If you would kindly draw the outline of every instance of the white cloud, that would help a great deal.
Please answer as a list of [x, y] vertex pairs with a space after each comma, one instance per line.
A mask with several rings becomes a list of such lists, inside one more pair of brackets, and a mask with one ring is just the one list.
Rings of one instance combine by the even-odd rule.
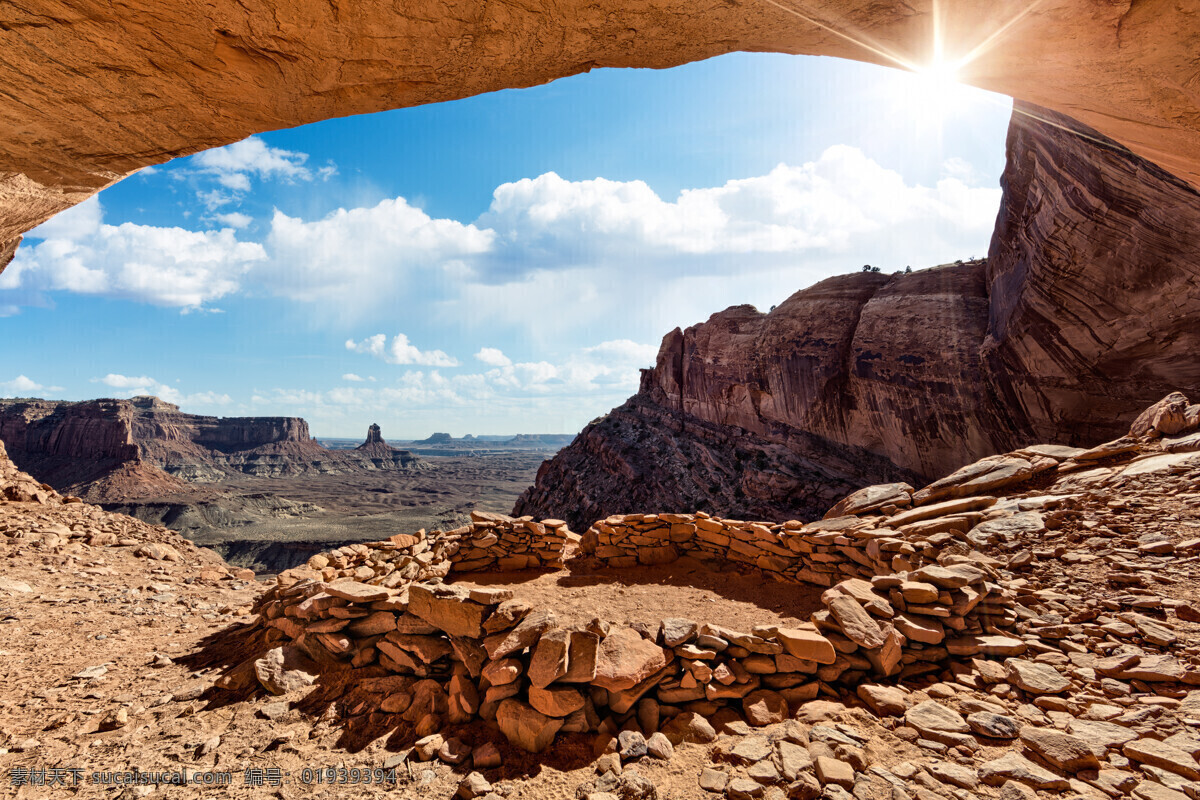
[[248, 192], [251, 188], [250, 178], [246, 173], [230, 173], [220, 174], [216, 176], [217, 182], [222, 186], [234, 192]]
[[[280, 388], [255, 392], [250, 404], [255, 414], [298, 414], [309, 419], [315, 430], [338, 430], [356, 434], [351, 426], [366, 416], [389, 422], [385, 428], [407, 425], [429, 426], [428, 432], [463, 427], [479, 432], [568, 432], [577, 430], [598, 413], [620, 402], [637, 386], [640, 368], [652, 366], [657, 347], [626, 340], [614, 340], [578, 349], [553, 363], [543, 360], [503, 364], [481, 372], [448, 375], [440, 369], [409, 369], [387, 386], [347, 386], [324, 390]], [[378, 336], [363, 341], [366, 351], [384, 352]], [[416, 433], [419, 429], [409, 428], [398, 433]]]
[[432, 218], [402, 197], [308, 221], [276, 211], [265, 242], [270, 257], [253, 270], [265, 290], [315, 304], [316, 313], [337, 316], [341, 322], [386, 319], [398, 304], [419, 305], [431, 324], [453, 324], [470, 330], [579, 341], [584, 331], [643, 339], [679, 324], [691, 324], [725, 305], [740, 302], [778, 303], [791, 292], [830, 275], [856, 270], [866, 262], [892, 269], [934, 265], [986, 251], [1000, 197], [1000, 188], [974, 186], [959, 164], [948, 162], [942, 179], [932, 186], [915, 185], [850, 146], [838, 145], [800, 166], [781, 164], [766, 174], [684, 191], [673, 199], [661, 197], [642, 181], [568, 180], [551, 173], [498, 186], [488, 210], [472, 223]]
[[[331, 162], [325, 166], [313, 169], [308, 166], [309, 154], [269, 146], [261, 138], [253, 136], [244, 140], [222, 147], [202, 152], [192, 157], [189, 163], [191, 167], [175, 171], [179, 179], [196, 178], [210, 180], [217, 185], [196, 189], [196, 196], [209, 212], [231, 203], [240, 202], [244, 195], [252, 190], [252, 177], [261, 181], [275, 180], [287, 183], [325, 181], [337, 173], [337, 167]], [[249, 221], [248, 216], [244, 224], [226, 223], [236, 228], [245, 228]], [[224, 215], [242, 217], [246, 215]]]
[[91, 234], [98, 230], [102, 221], [103, 210], [97, 195], [93, 195], [82, 202], [61, 212], [32, 230], [27, 235], [32, 238], [49, 239], [62, 239], [75, 240]]
[[140, 388], [157, 384], [152, 378], [146, 376], [136, 377], [126, 376], [118, 374], [110, 373], [104, 377], [93, 381], [98, 382], [110, 387], [120, 389]]
[[342, 380], [350, 382], [364, 382], [364, 378], [356, 374], [352, 373], [347, 373], [342, 375]]
[[497, 242], [513, 254], [490, 265], [493, 272], [517, 269], [626, 264], [626, 271], [658, 271], [686, 256], [691, 269], [728, 268], [730, 255], [745, 259], [740, 268], [747, 271], [778, 262], [780, 254], [795, 259], [816, 251], [845, 252], [868, 236], [912, 247], [921, 241], [904, 229], [914, 225], [922, 234], [939, 227], [952, 237], [991, 232], [1000, 189], [969, 188], [955, 175], [944, 179], [934, 187], [908, 185], [898, 173], [881, 167], [856, 148], [841, 145], [828, 148], [818, 160], [797, 167], [781, 164], [766, 175], [730, 181], [719, 187], [685, 190], [673, 201], [664, 200], [642, 181], [618, 182], [601, 179], [571, 182], [551, 173], [498, 186], [490, 208], [476, 223], [497, 231]]
[[345, 344], [346, 349], [355, 352], [369, 354], [392, 364], [403, 365], [417, 365], [441, 367], [458, 367], [458, 361], [440, 350], [422, 351], [410, 343], [406, 335], [402, 333], [396, 334], [388, 346], [386, 335], [381, 333], [369, 337], [361, 342], [347, 340]]
[[253, 218], [246, 214], [239, 212], [232, 212], [228, 213], [214, 215], [213, 219], [223, 225], [237, 229], [243, 229], [249, 226], [253, 222]]
[[113, 395], [118, 398], [128, 398], [151, 395], [168, 402], [188, 408], [225, 406], [234, 402], [228, 394], [206, 391], [187, 394], [172, 386], [163, 383], [148, 376], [130, 376], [114, 373], [110, 373], [101, 378], [93, 378], [92, 382], [101, 384], [117, 390]]
[[658, 350], [657, 346], [622, 339], [607, 341], [595, 346], [582, 348], [555, 365], [546, 361], [513, 363], [501, 354], [506, 363], [484, 373], [483, 377], [492, 385], [518, 391], [546, 394], [557, 392], [570, 393], [586, 393], [610, 389], [633, 390], [638, 386], [640, 368], [653, 367]]
[[237, 291], [250, 264], [267, 258], [261, 244], [238, 241], [232, 229], [205, 232], [125, 223], [117, 226], [104, 224], [101, 204], [93, 198], [41, 225], [30, 234], [44, 240], [19, 249], [11, 265], [0, 276], [0, 289], [43, 291], [61, 290], [126, 299], [182, 309], [197, 309], [205, 303]]
[[233, 202], [237, 199], [234, 195], [214, 189], [209, 191], [197, 191], [197, 198], [205, 207], [210, 212], [222, 206]]
[[276, 210], [266, 242], [272, 258], [256, 270], [259, 280], [276, 292], [292, 299], [317, 302], [355, 315], [365, 308], [384, 306], [412, 293], [436, 291], [440, 285], [448, 285], [464, 258], [489, 251], [494, 234], [453, 220], [434, 219], [402, 198], [383, 201], [371, 208], [340, 209], [319, 220], [307, 222]]
[[29, 396], [33, 393], [61, 392], [64, 387], [43, 385], [22, 374], [12, 380], [0, 383], [0, 396], [11, 397]]
[[229, 188], [241, 191], [249, 190], [248, 180], [244, 189], [232, 184], [237, 182], [229, 180], [231, 176], [245, 176], [252, 174], [262, 178], [281, 178], [287, 180], [311, 180], [313, 173], [305, 166], [308, 154], [268, 146], [261, 138], [252, 136], [236, 143], [202, 152], [192, 157], [192, 163], [203, 171], [213, 173]]
[[478, 360], [488, 365], [500, 367], [512, 365], [512, 361], [500, 350], [496, 348], [484, 347], [473, 356]]
[[[24, 248], [0, 280], [0, 289], [65, 289], [195, 309], [246, 286], [312, 305], [312, 314], [346, 323], [384, 324], [403, 305], [427, 328], [452, 326], [470, 336], [486, 331], [492, 340], [557, 346], [602, 338], [655, 339], [675, 325], [694, 323], [727, 304], [750, 302], [765, 307], [818, 280], [872, 263], [887, 270], [928, 266], [987, 251], [1001, 190], [972, 185], [973, 174], [953, 158], [944, 163], [943, 178], [932, 186], [915, 185], [850, 146], [834, 146], [813, 161], [797, 166], [782, 164], [766, 174], [693, 189], [665, 199], [641, 181], [567, 180], [553, 173], [497, 186], [488, 210], [473, 222], [434, 218], [402, 197], [307, 220], [275, 210], [262, 244], [238, 241], [234, 228], [251, 220], [237, 210], [212, 217], [230, 229], [208, 233], [103, 224], [98, 203], [56, 223], [61, 230], [41, 245]], [[300, 153], [271, 148], [254, 139], [194, 157], [204, 174], [303, 179], [314, 174]], [[406, 342], [396, 352], [379, 346], [392, 363], [440, 366], [454, 361], [418, 351]], [[237, 198], [221, 187], [208, 201], [211, 210]], [[475, 357], [490, 367], [511, 366], [485, 358], [508, 358], [499, 352]], [[27, 303], [0, 296], [0, 304]]]

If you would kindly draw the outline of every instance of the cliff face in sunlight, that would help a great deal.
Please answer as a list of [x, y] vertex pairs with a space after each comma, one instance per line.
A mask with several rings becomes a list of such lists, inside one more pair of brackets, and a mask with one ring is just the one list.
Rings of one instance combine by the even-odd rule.
[[832, 278], [795, 294], [767, 315], [742, 305], [714, 314], [707, 322], [668, 334], [637, 395], [593, 424], [539, 471], [537, 483], [519, 499], [514, 513], [563, 517], [576, 526], [610, 514], [650, 508], [668, 511], [696, 508], [729, 516], [776, 518], [817, 516], [853, 487], [893, 480], [926, 481], [982, 457], [1039, 441], [1078, 445], [1121, 434], [1137, 411], [1172, 390], [1197, 391], [1200, 379], [1200, 196], [1184, 183], [1072, 119], [1018, 103], [1010, 128], [1002, 203], [987, 260], [894, 275], [860, 273]]

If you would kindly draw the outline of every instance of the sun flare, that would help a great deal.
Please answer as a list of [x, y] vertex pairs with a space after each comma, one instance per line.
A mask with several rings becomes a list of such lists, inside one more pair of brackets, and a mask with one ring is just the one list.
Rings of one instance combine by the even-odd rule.
[[912, 70], [912, 78], [906, 100], [910, 107], [937, 120], [943, 119], [966, 101], [969, 90], [967, 86], [960, 82], [959, 75], [960, 62], [942, 58], [939, 54], [926, 65]]

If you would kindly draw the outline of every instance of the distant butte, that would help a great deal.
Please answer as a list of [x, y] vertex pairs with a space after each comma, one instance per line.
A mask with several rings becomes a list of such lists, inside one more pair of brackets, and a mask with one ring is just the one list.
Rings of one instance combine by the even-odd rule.
[[373, 423], [368, 428], [366, 440], [356, 448], [355, 452], [366, 454], [374, 457], [391, 458], [394, 454], [405, 452], [389, 447], [382, 437], [380, 425]]
[[380, 425], [373, 423], [369, 427], [366, 441], [358, 449], [364, 449], [373, 444], [386, 444], [382, 438]]
[[428, 464], [408, 451], [387, 447], [374, 425], [366, 443], [356, 451], [331, 451], [311, 438], [306, 420], [296, 417], [215, 417], [182, 413], [178, 406], [150, 396], [130, 399], [103, 399], [75, 402], [29, 399], [0, 400], [0, 436], [17, 466], [60, 490], [100, 503], [177, 492], [189, 483], [215, 483], [239, 474], [263, 477], [285, 477], [306, 474], [334, 474], [368, 470], [413, 470], [430, 468]]

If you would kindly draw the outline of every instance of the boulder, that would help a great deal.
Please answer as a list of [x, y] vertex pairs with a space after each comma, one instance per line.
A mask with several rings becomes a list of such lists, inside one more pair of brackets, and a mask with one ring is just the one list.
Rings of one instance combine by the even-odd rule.
[[566, 629], [552, 629], [542, 634], [533, 650], [527, 673], [531, 686], [542, 689], [567, 673], [571, 632]]
[[354, 580], [340, 580], [326, 585], [324, 591], [329, 595], [347, 600], [356, 603], [369, 603], [388, 599], [392, 594], [391, 590], [384, 587], [368, 585]]
[[598, 635], [590, 631], [572, 630], [570, 634], [570, 641], [568, 651], [568, 662], [567, 671], [557, 680], [564, 683], [588, 683], [595, 679], [600, 639]]
[[1014, 780], [1042, 791], [1059, 791], [1068, 789], [1070, 785], [1068, 781], [1031, 761], [1018, 753], [1010, 751], [1001, 757], [985, 763], [979, 769], [979, 778], [988, 786], [1000, 786], [1007, 781]]
[[1010, 683], [1031, 694], [1059, 694], [1070, 687], [1070, 681], [1051, 665], [1019, 659], [1009, 658], [1004, 662]]
[[557, 618], [553, 611], [546, 609], [539, 609], [524, 616], [516, 626], [510, 630], [492, 634], [484, 639], [484, 646], [488, 653], [489, 658], [495, 660], [532, 646], [539, 640], [542, 634], [556, 625]]
[[815, 662], [819, 664], [832, 664], [836, 659], [836, 652], [832, 643], [825, 637], [814, 630], [795, 628], [777, 628], [775, 632], [775, 636], [789, 654], [796, 658]]
[[922, 738], [949, 744], [960, 744], [964, 735], [970, 733], [970, 727], [961, 714], [933, 700], [928, 700], [908, 709], [904, 716], [905, 723], [918, 731]]
[[409, 586], [409, 611], [439, 629], [450, 635], [469, 638], [480, 638], [483, 634], [482, 624], [487, 611], [486, 607], [471, 601], [467, 590], [454, 587], [437, 586], [414, 583]]
[[671, 719], [667, 724], [663, 726], [662, 731], [673, 744], [677, 745], [683, 742], [698, 743], [710, 743], [718, 737], [711, 723], [704, 717], [699, 714], [689, 711], [684, 711]]
[[614, 628], [600, 643], [597, 654], [596, 673], [593, 684], [612, 691], [629, 689], [667, 665], [673, 656], [654, 643], [642, 638], [638, 632], [631, 628]]
[[1128, 435], [1135, 437], [1178, 434], [1195, 425], [1190, 423], [1188, 412], [1189, 404], [1187, 397], [1180, 392], [1173, 392], [1142, 412], [1131, 425]]
[[692, 639], [697, 632], [698, 624], [690, 620], [678, 618], [668, 618], [661, 621], [660, 632], [663, 646], [674, 648]]
[[272, 649], [254, 662], [254, 673], [260, 684], [272, 695], [281, 695], [312, 685], [320, 669], [305, 652], [298, 646], [290, 644]]
[[496, 721], [501, 731], [512, 745], [532, 753], [540, 753], [548, 747], [563, 724], [563, 720], [545, 715], [522, 701], [509, 698], [500, 703], [496, 715]]
[[857, 695], [879, 716], [898, 716], [904, 714], [911, 706], [906, 693], [898, 687], [866, 684], [860, 684], [857, 688]]
[[1162, 741], [1148, 738], [1143, 738], [1127, 742], [1122, 751], [1126, 757], [1141, 763], [1171, 772], [1193, 781], [1200, 781], [1200, 767], [1193, 756]]
[[1100, 769], [1100, 761], [1088, 742], [1070, 734], [1048, 728], [1025, 726], [1020, 731], [1019, 736], [1022, 743], [1031, 751], [1056, 768], [1072, 773], [1087, 769]]
[[940, 500], [987, 493], [1013, 486], [1031, 478], [1035, 473], [1035, 466], [1030, 460], [1010, 455], [999, 455], [986, 457], [964, 467], [914, 493], [913, 498], [914, 505], [922, 505]]
[[782, 695], [776, 692], [768, 690], [758, 690], [750, 693], [743, 698], [743, 710], [746, 720], [751, 726], [758, 727], [781, 723], [787, 719], [789, 715], [788, 703]]
[[829, 598], [829, 610], [846, 636], [860, 646], [869, 649], [883, 646], [887, 638], [874, 619], [865, 611], [860, 603], [851, 597], [843, 595]]
[[886, 505], [901, 507], [909, 505], [914, 489], [910, 484], [899, 482], [869, 486], [854, 492], [837, 503], [823, 516], [827, 519], [848, 515], [862, 514], [879, 509]]
[[1016, 739], [1020, 730], [1020, 726], [1017, 720], [1009, 716], [983, 711], [969, 713], [966, 719], [972, 731], [976, 734], [990, 738], [1001, 739]]
[[549, 717], [563, 718], [583, 708], [585, 704], [585, 699], [581, 692], [574, 688], [553, 686], [545, 688], [531, 686], [528, 691], [528, 702], [533, 708]]

